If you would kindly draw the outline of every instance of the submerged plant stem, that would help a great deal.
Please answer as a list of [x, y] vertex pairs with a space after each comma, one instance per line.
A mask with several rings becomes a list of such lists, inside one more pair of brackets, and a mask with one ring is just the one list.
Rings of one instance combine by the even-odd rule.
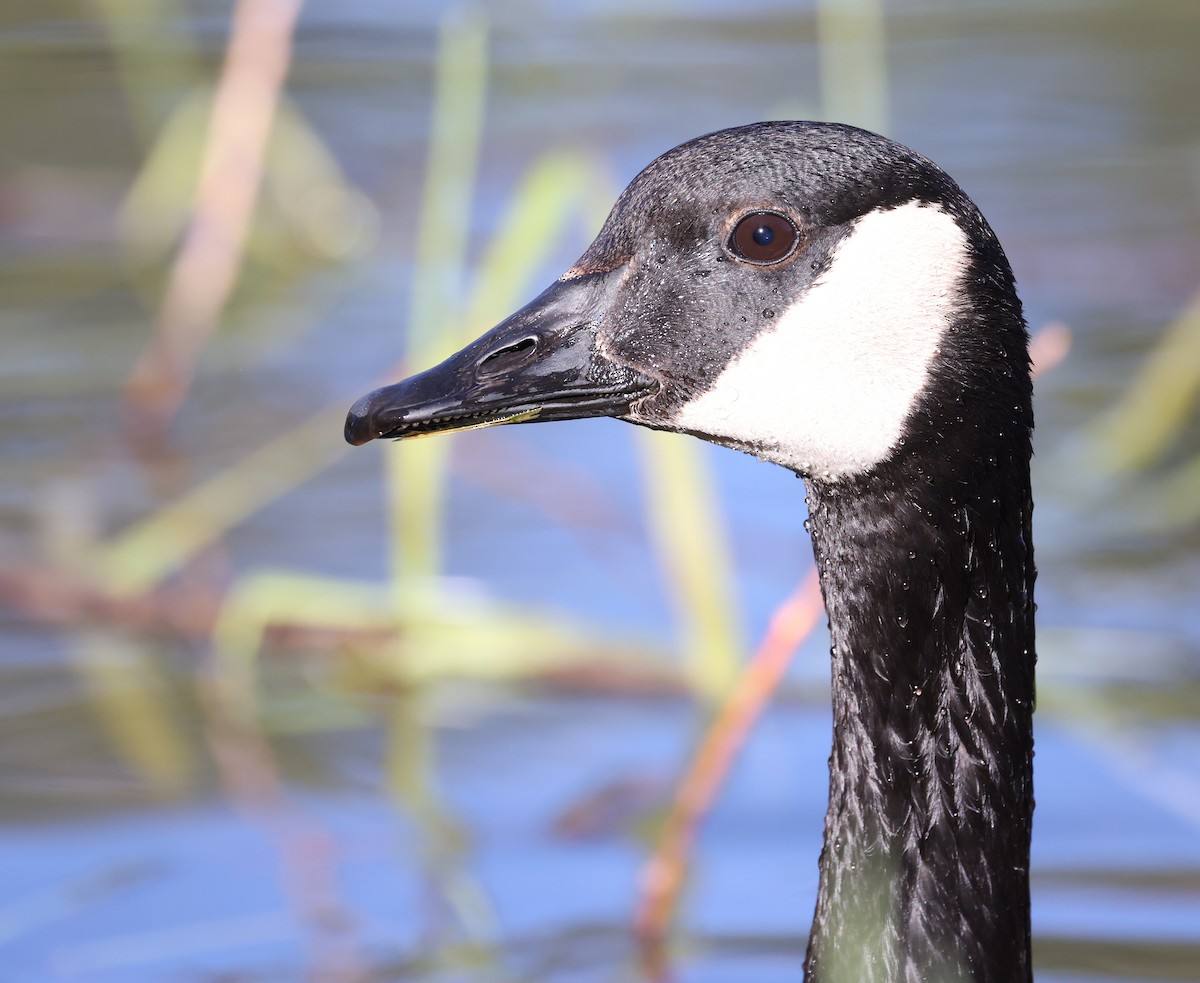
[[128, 381], [125, 394], [125, 422], [135, 436], [158, 438], [181, 404], [194, 376], [195, 365], [217, 324], [236, 283], [264, 171], [267, 144], [291, 58], [292, 33], [302, 5], [301, 0], [239, 0], [227, 55], [215, 96], [192, 215], [179, 253], [171, 270], [156, 329], [144, 349]]
[[726, 699], [680, 784], [653, 855], [643, 869], [641, 897], [636, 919], [636, 928], [648, 968], [661, 970], [664, 941], [677, 909], [700, 819], [708, 812], [734, 758], [766, 704], [779, 685], [797, 649], [819, 621], [823, 606], [816, 569], [811, 571], [792, 596], [776, 610], [761, 645]]

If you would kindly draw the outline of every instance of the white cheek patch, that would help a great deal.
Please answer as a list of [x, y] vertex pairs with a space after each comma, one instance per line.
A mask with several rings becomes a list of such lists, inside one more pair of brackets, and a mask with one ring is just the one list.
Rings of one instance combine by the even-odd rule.
[[896, 444], [906, 419], [926, 383], [932, 360], [954, 313], [968, 256], [967, 239], [953, 218], [935, 206], [914, 202], [893, 209], [865, 214], [839, 244], [825, 274], [728, 364], [710, 388], [681, 408], [672, 421], [678, 428], [752, 447], [766, 459], [811, 476], [834, 478], [862, 472], [885, 459]]

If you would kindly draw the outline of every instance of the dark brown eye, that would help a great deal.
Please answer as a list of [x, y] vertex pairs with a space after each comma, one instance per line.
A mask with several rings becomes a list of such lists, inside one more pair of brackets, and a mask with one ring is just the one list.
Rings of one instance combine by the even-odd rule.
[[788, 257], [795, 249], [799, 236], [796, 228], [790, 220], [778, 213], [762, 211], [749, 213], [737, 222], [730, 239], [729, 246], [732, 253], [740, 259], [751, 263], [763, 265], [776, 263]]

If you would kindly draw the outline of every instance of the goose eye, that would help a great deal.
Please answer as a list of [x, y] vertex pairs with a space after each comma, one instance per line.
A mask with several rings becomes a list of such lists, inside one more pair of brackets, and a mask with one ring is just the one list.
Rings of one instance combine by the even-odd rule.
[[763, 265], [776, 263], [791, 255], [795, 248], [799, 237], [797, 229], [789, 219], [778, 213], [762, 211], [748, 214], [737, 223], [730, 238], [729, 249], [738, 258], [751, 263]]

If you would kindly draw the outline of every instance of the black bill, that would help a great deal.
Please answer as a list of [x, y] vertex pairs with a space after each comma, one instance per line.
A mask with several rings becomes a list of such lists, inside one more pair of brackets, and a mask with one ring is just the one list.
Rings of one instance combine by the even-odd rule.
[[534, 301], [476, 341], [437, 366], [401, 382], [375, 390], [354, 403], [345, 423], [345, 439], [356, 446], [381, 437], [400, 438], [512, 423], [624, 415], [634, 401], [655, 390], [658, 384], [644, 374], [606, 358], [599, 350], [595, 315], [604, 308], [604, 295], [611, 286], [603, 273], [555, 283]]

